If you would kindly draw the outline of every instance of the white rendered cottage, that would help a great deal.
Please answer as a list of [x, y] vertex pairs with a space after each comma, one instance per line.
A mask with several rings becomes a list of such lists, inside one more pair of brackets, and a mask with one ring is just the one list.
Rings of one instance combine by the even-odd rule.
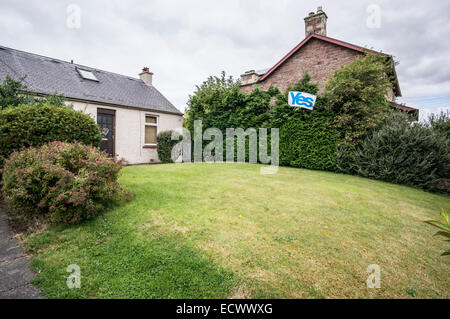
[[138, 164], [158, 162], [156, 137], [159, 132], [182, 127], [183, 114], [166, 99], [152, 84], [152, 73], [145, 67], [140, 74], [140, 79], [130, 77], [72, 63], [0, 46], [0, 79], [1, 83], [8, 75], [17, 80], [26, 76], [24, 81], [27, 87], [27, 92], [38, 96], [42, 96], [55, 93], [62, 94], [71, 105], [76, 109], [91, 115], [97, 122], [101, 128], [103, 136], [101, 148], [110, 154], [124, 159], [130, 164]]

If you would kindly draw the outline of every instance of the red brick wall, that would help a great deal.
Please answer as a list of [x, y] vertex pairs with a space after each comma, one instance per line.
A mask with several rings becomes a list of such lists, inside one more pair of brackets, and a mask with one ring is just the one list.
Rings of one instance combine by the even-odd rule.
[[[317, 39], [313, 38], [298, 51], [280, 66], [262, 82], [258, 83], [266, 90], [272, 85], [283, 91], [290, 85], [300, 81], [307, 70], [312, 77], [312, 81], [320, 83], [320, 89], [319, 93], [322, 93], [325, 85], [331, 74], [343, 64], [350, 64], [359, 53], [353, 50], [330, 43]], [[247, 92], [252, 90], [253, 85], [241, 87]]]

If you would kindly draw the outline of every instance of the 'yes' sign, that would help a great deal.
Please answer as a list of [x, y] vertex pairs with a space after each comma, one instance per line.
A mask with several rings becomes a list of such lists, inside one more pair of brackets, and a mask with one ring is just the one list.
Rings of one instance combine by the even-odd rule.
[[289, 92], [289, 95], [288, 102], [290, 106], [305, 108], [313, 111], [313, 107], [315, 104], [317, 96], [308, 93], [300, 92]]

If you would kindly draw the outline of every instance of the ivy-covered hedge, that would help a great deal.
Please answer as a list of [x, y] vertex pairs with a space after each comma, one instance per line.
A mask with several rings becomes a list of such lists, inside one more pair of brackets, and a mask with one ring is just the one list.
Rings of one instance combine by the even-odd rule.
[[340, 133], [333, 124], [334, 117], [332, 112], [325, 110], [319, 103], [313, 112], [304, 111], [295, 117], [292, 117], [283, 124], [280, 130], [280, 164], [284, 166], [288, 166], [311, 169], [332, 171], [336, 170], [336, 164], [335, 160], [336, 154], [336, 146], [341, 137]]
[[174, 131], [170, 130], [169, 131], [165, 131], [161, 132], [157, 135], [157, 148], [158, 156], [159, 160], [163, 163], [173, 163], [171, 156], [171, 154], [173, 147], [179, 142], [175, 140], [173, 141], [171, 140], [172, 132]]
[[2, 167], [5, 159], [14, 151], [33, 146], [37, 147], [52, 141], [73, 142], [77, 141], [86, 145], [99, 146], [101, 141], [101, 136], [99, 128], [95, 121], [89, 115], [71, 109], [66, 107], [45, 104], [43, 105], [22, 105], [0, 111], [0, 167]]
[[[248, 93], [241, 90], [241, 83], [225, 76], [224, 72], [220, 77], [210, 77], [196, 89], [189, 99], [184, 125], [194, 137], [194, 120], [203, 120], [203, 130], [212, 127], [220, 129], [225, 141], [227, 128], [279, 128], [280, 165], [319, 170], [338, 171], [449, 193], [450, 180], [448, 151], [450, 126], [450, 115], [441, 115], [430, 119], [428, 124], [411, 127], [411, 118], [397, 123], [386, 100], [386, 92], [392, 85], [393, 60], [369, 53], [356, 59], [352, 64], [344, 65], [334, 72], [320, 95], [317, 83], [312, 82], [307, 72], [300, 81], [287, 88], [284, 92], [274, 87], [264, 90], [258, 86]], [[319, 96], [313, 111], [288, 106], [288, 91], [305, 92]], [[388, 127], [383, 122], [387, 117], [392, 119], [392, 125]], [[247, 148], [246, 161], [249, 158]]]

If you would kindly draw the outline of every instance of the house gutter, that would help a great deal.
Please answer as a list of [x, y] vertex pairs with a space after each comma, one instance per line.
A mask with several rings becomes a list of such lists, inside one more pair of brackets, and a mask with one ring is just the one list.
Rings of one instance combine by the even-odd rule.
[[[138, 107], [131, 106], [119, 104], [104, 102], [95, 101], [91, 100], [76, 98], [68, 97], [64, 96], [64, 97], [67, 101], [76, 102], [87, 103], [91, 104], [100, 105], [130, 109], [143, 111], [147, 111], [166, 114], [176, 115], [183, 116], [184, 114], [180, 112], [175, 112], [165, 111], [154, 109]], [[23, 91], [24, 94], [30, 95], [34, 95], [40, 97], [45, 97], [51, 95], [49, 94], [39, 93], [27, 91]]]

